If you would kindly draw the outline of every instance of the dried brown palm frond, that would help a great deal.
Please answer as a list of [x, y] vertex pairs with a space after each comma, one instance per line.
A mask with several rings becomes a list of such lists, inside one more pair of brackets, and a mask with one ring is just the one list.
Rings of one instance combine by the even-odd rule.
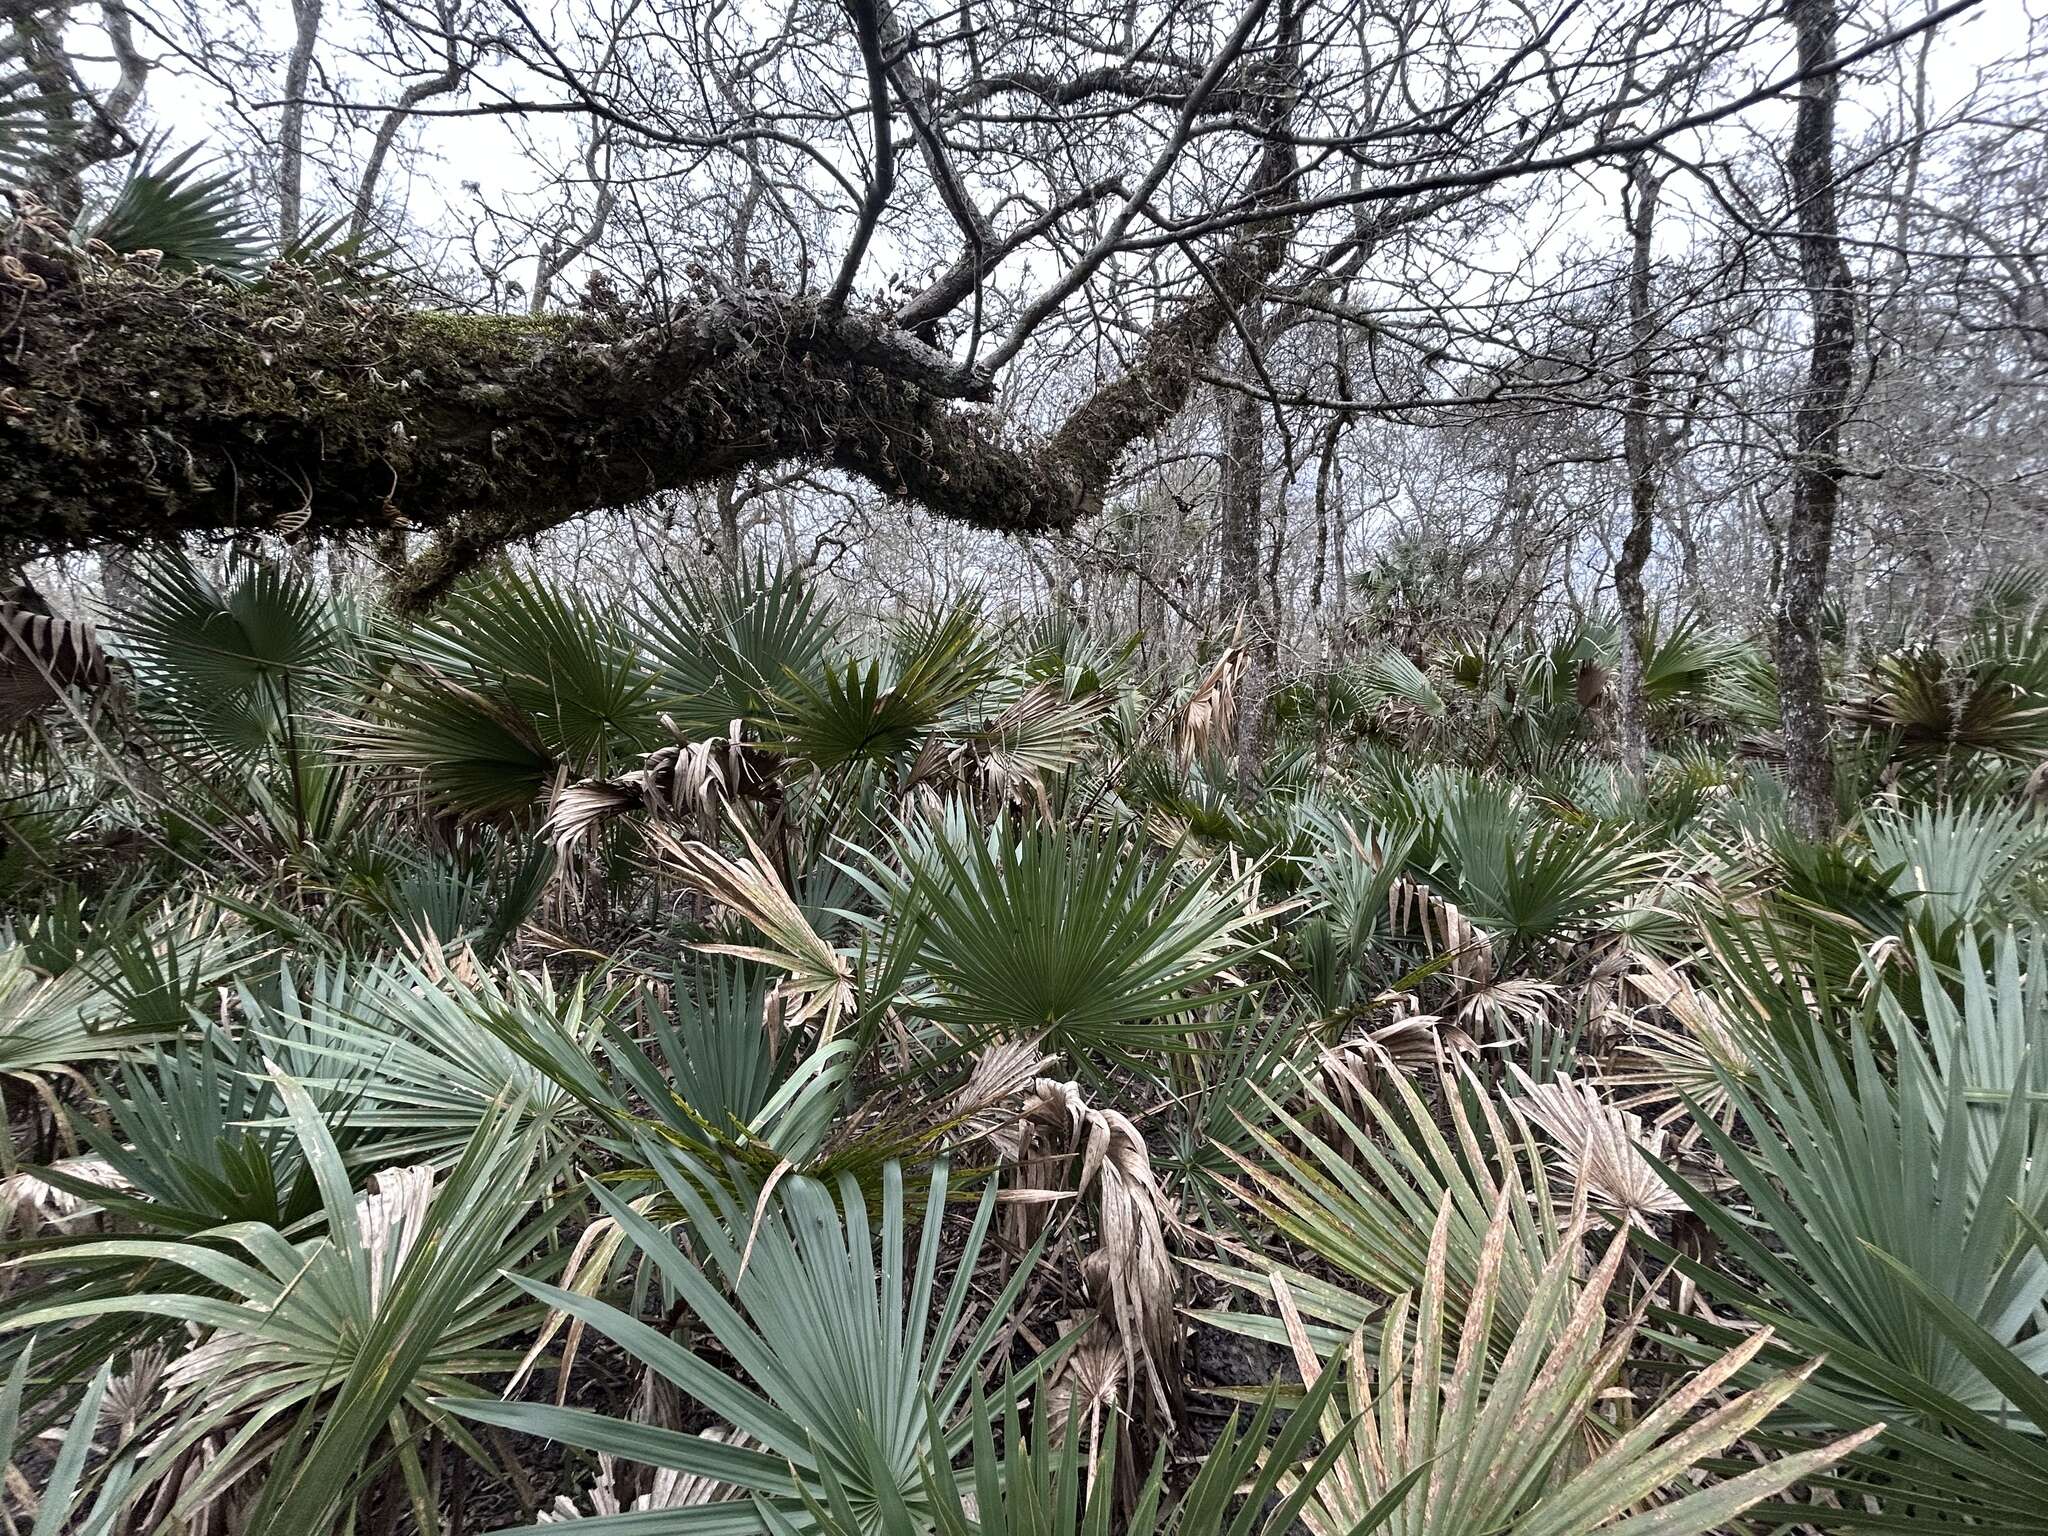
[[1676, 1215], [1688, 1209], [1686, 1202], [1661, 1179], [1645, 1156], [1666, 1157], [1667, 1132], [1645, 1128], [1642, 1118], [1605, 1102], [1592, 1083], [1562, 1078], [1538, 1085], [1519, 1066], [1509, 1068], [1523, 1093], [1508, 1103], [1517, 1115], [1541, 1128], [1555, 1144], [1564, 1173], [1593, 1203], [1646, 1229], [1652, 1217]]
[[[1176, 1310], [1178, 1276], [1167, 1245], [1166, 1230], [1176, 1220], [1173, 1205], [1158, 1181], [1143, 1136], [1125, 1114], [1089, 1105], [1077, 1082], [1040, 1077], [1031, 1082], [1015, 1110], [1003, 1115], [985, 1101], [975, 1116], [990, 1127], [982, 1137], [1005, 1165], [1004, 1189], [1016, 1196], [1006, 1214], [1013, 1242], [1025, 1246], [1043, 1232], [1054, 1199], [1094, 1199], [1094, 1242], [1081, 1256], [1079, 1269], [1099, 1320], [1121, 1357], [1123, 1381], [1137, 1378], [1142, 1368], [1151, 1407], [1161, 1428], [1177, 1422], [1182, 1334]], [[1000, 1077], [1015, 1080], [1017, 1067], [1038, 1049], [1035, 1042], [1017, 1042], [987, 1068], [984, 1089]]]
[[1579, 708], [1589, 713], [1605, 709], [1612, 699], [1613, 672], [1596, 660], [1588, 658], [1579, 661], [1574, 678], [1574, 697]]
[[741, 800], [779, 806], [781, 795], [776, 756], [742, 740], [742, 722], [734, 720], [726, 736], [667, 746], [647, 755], [640, 770], [609, 778], [583, 780], [562, 788], [556, 796], [544, 830], [564, 856], [583, 843], [606, 819], [641, 810], [663, 819], [702, 818], [712, 827], [728, 803]]
[[383, 1169], [372, 1176], [367, 1193], [357, 1201], [356, 1214], [363, 1247], [369, 1263], [369, 1297], [372, 1312], [380, 1308], [385, 1284], [403, 1266], [425, 1227], [436, 1193], [437, 1170], [431, 1164]]
[[1234, 736], [1237, 712], [1236, 695], [1249, 665], [1250, 652], [1243, 642], [1243, 625], [1241, 619], [1232, 642], [1201, 676], [1177, 719], [1174, 737], [1176, 756], [1185, 764], [1213, 750], [1228, 748]]
[[902, 794], [935, 809], [950, 799], [966, 798], [987, 818], [1004, 809], [1033, 809], [1048, 821], [1053, 815], [1044, 777], [1079, 761], [1090, 733], [1111, 708], [1113, 699], [1103, 692], [1074, 700], [1056, 682], [1035, 683], [980, 730], [956, 739], [937, 735], [927, 738], [902, 785]]
[[0, 597], [0, 731], [8, 730], [40, 712], [70, 688], [92, 693], [110, 682], [109, 668], [92, 624], [55, 617], [34, 589], [19, 585]]
[[2019, 797], [2022, 803], [2037, 817], [2048, 817], [2048, 758], [2044, 758], [2033, 770], [2025, 782]]
[[849, 960], [815, 931], [776, 875], [769, 860], [735, 816], [733, 822], [747, 848], [748, 857], [736, 861], [705, 843], [678, 839], [660, 826], [652, 830], [653, 847], [693, 886], [758, 929], [765, 941], [759, 944], [710, 944], [697, 946], [706, 952], [756, 960], [787, 973], [781, 988], [785, 1027], [794, 1029], [813, 1019], [819, 1020], [823, 1040], [831, 1040], [855, 1003], [855, 992]]
[[[1692, 1117], [1683, 1099], [1690, 1099], [1705, 1116], [1726, 1127], [1735, 1113], [1726, 1080], [1753, 1081], [1756, 1067], [1739, 1030], [1719, 1001], [1696, 987], [1683, 971], [1651, 956], [1639, 956], [1639, 968], [1624, 978], [1624, 987], [1646, 1008], [1669, 1019], [1673, 1028], [1638, 1017], [1630, 1041], [1617, 1050], [1604, 1081], [1625, 1093], [1617, 1102], [1629, 1110], [1662, 1103], [1667, 1106], [1651, 1123], [1662, 1128]], [[1690, 1144], [1700, 1133], [1690, 1122], [1680, 1136], [1681, 1144]]]
[[1413, 926], [1435, 954], [1449, 957], [1444, 973], [1461, 982], [1483, 984], [1495, 977], [1496, 959], [1492, 938], [1464, 915], [1460, 909], [1424, 883], [1403, 874], [1388, 889], [1388, 916], [1390, 932], [1405, 935]]
[[1451, 985], [1451, 995], [1441, 1013], [1478, 1041], [1512, 1038], [1549, 1020], [1565, 995], [1558, 985], [1535, 978], [1502, 975], [1493, 938], [1462, 912], [1459, 907], [1426, 884], [1404, 874], [1388, 890], [1389, 929], [1398, 935], [1417, 930], [1427, 947], [1444, 963], [1434, 973]]
[[169, 1360], [164, 1349], [158, 1347], [137, 1351], [131, 1355], [125, 1370], [111, 1378], [100, 1406], [100, 1424], [114, 1429], [116, 1443], [125, 1442], [154, 1410], [163, 1387]]
[[1644, 957], [1626, 944], [1616, 942], [1605, 946], [1592, 963], [1581, 992], [1581, 1049], [1597, 1053], [1630, 1030], [1634, 1018], [1628, 984], [1629, 975]]
[[1025, 1113], [1024, 1099], [1056, 1059], [1041, 1049], [1041, 1036], [1000, 1040], [980, 1051], [964, 1083], [946, 1100], [944, 1118], [951, 1127], [947, 1138], [954, 1143], [994, 1140]]
[[[1317, 1081], [1328, 1096], [1356, 1120], [1363, 1117], [1363, 1099], [1379, 1098], [1389, 1077], [1411, 1078], [1449, 1072], [1455, 1060], [1476, 1058], [1480, 1046], [1460, 1025], [1437, 1014], [1402, 1012], [1392, 1020], [1320, 1050], [1314, 1066]], [[1378, 1000], [1398, 1009], [1414, 1002], [1407, 994], [1389, 994]]]
[[[1122, 1412], [1127, 1371], [1126, 1354], [1115, 1332], [1097, 1317], [1070, 1317], [1062, 1331], [1063, 1340], [1080, 1332], [1079, 1342], [1063, 1357], [1048, 1385], [1048, 1430], [1062, 1440], [1071, 1432], [1077, 1434], [1091, 1488], [1101, 1472], [1101, 1452], [1118, 1415]], [[1133, 1486], [1138, 1464], [1131, 1452], [1132, 1436], [1120, 1435], [1116, 1438], [1117, 1466], [1111, 1470], [1123, 1487]]]
[[[0, 1235], [10, 1231], [18, 1220], [26, 1234], [40, 1227], [65, 1229], [98, 1213], [89, 1198], [47, 1180], [34, 1170], [24, 1170], [0, 1180]], [[89, 1156], [61, 1160], [48, 1166], [50, 1170], [71, 1180], [123, 1193], [130, 1188], [126, 1180], [101, 1158]]]

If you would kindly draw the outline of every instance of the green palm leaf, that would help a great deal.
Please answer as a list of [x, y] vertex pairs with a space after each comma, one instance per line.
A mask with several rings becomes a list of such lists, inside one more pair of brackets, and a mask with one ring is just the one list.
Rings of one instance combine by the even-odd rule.
[[1147, 1049], [1191, 1045], [1190, 1015], [1237, 993], [1227, 973], [1260, 950], [1248, 932], [1266, 916], [1252, 908], [1246, 880], [1219, 881], [1216, 866], [1184, 879], [1171, 860], [1148, 861], [1142, 852], [1096, 835], [1056, 826], [973, 828], [955, 807], [941, 827], [905, 826], [895, 845], [900, 873], [876, 858], [869, 880], [896, 925], [921, 924], [917, 963], [928, 984], [909, 1006], [965, 1039], [1045, 1036], [1048, 1047], [1150, 1071], [1142, 1056]]
[[[973, 1389], [1030, 1266], [1021, 1265], [964, 1344], [954, 1336], [965, 1325], [975, 1263], [994, 1211], [994, 1186], [980, 1200], [951, 1284], [939, 1281], [940, 1243], [949, 1179], [944, 1162], [935, 1166], [923, 1195], [924, 1223], [912, 1242], [902, 1167], [891, 1161], [884, 1170], [878, 1229], [851, 1174], [840, 1176], [837, 1194], [801, 1174], [783, 1178], [770, 1192], [730, 1194], [708, 1168], [684, 1153], [643, 1142], [642, 1153], [689, 1222], [694, 1260], [629, 1205], [601, 1189], [594, 1191], [605, 1209], [746, 1375], [744, 1382], [623, 1311], [569, 1291], [527, 1283], [528, 1291], [602, 1333], [759, 1446], [743, 1448], [578, 1410], [512, 1402], [453, 1401], [445, 1406], [469, 1418], [719, 1480], [755, 1495], [788, 1522], [808, 1524], [803, 1501], [841, 1497], [863, 1522], [891, 1503], [916, 1507], [926, 1503], [925, 1466], [967, 1445], [990, 1410]], [[661, 1530], [765, 1533], [773, 1517], [754, 1504], [733, 1503], [663, 1513]], [[583, 1526], [592, 1532], [648, 1529], [647, 1518], [601, 1517]]]

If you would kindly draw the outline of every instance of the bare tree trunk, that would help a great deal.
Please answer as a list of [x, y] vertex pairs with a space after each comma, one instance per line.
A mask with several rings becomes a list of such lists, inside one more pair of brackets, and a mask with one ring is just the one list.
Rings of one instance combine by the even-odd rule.
[[1641, 789], [1649, 766], [1648, 709], [1645, 676], [1649, 647], [1649, 631], [1643, 573], [1651, 552], [1659, 486], [1653, 431], [1653, 349], [1658, 328], [1651, 301], [1652, 241], [1660, 182], [1640, 158], [1631, 166], [1631, 186], [1627, 214], [1632, 246], [1628, 299], [1630, 334], [1627, 399], [1623, 435], [1629, 487], [1630, 523], [1612, 573], [1620, 612], [1619, 676], [1621, 757], [1625, 771]]
[[298, 240], [302, 227], [305, 99], [322, 18], [323, 0], [291, 0], [296, 30], [293, 47], [287, 62], [284, 105], [279, 124], [279, 156], [278, 179], [280, 243], [288, 248]]
[[[1792, 505], [1786, 526], [1776, 620], [1776, 647], [1792, 826], [1807, 838], [1829, 836], [1836, 822], [1833, 766], [1819, 632], [1844, 473], [1841, 439], [1854, 372], [1855, 310], [1852, 279], [1839, 237], [1833, 149], [1837, 75], [1823, 72], [1806, 82], [1799, 101], [1787, 164], [1798, 218], [1800, 267], [1812, 311], [1811, 355], [1805, 392], [1796, 414]], [[1838, 15], [1834, 0], [1791, 0], [1787, 10], [1796, 30], [1800, 67], [1805, 72], [1828, 70], [1835, 58]]]
[[717, 481], [714, 488], [714, 500], [717, 519], [718, 559], [728, 573], [737, 573], [741, 566], [741, 536], [738, 517], [738, 493], [739, 471]]
[[140, 597], [140, 583], [133, 550], [118, 546], [108, 546], [99, 551], [101, 600], [106, 613], [117, 621], [125, 618]]
[[77, 70], [65, 33], [73, 19], [70, 7], [52, 8], [29, 4], [0, 6], [0, 20], [20, 51], [11, 63], [41, 98], [37, 107], [54, 132], [47, 154], [35, 170], [33, 185], [37, 197], [67, 220], [76, 219], [84, 208], [84, 171], [132, 150], [136, 142], [124, 126], [139, 102], [151, 65], [135, 48], [132, 16], [121, 0], [102, 0], [100, 11], [104, 33], [119, 72], [117, 82], [93, 104], [76, 88]]
[[[1263, 719], [1275, 669], [1273, 625], [1262, 574], [1261, 554], [1265, 468], [1263, 402], [1255, 395], [1230, 390], [1223, 398], [1223, 469], [1220, 486], [1219, 608], [1226, 623], [1242, 618], [1249, 665], [1239, 693], [1235, 736], [1238, 756], [1238, 795], [1241, 802], [1249, 801], [1257, 782], [1263, 755]], [[1243, 310], [1246, 335], [1257, 345], [1263, 333], [1263, 306], [1255, 301]]]
[[348, 231], [350, 240], [361, 240], [367, 231], [376, 208], [377, 188], [386, 162], [398, 135], [411, 117], [413, 109], [432, 97], [456, 90], [467, 74], [458, 52], [457, 16], [454, 0], [436, 0], [436, 19], [444, 40], [444, 67], [439, 73], [410, 82], [402, 91], [398, 101], [379, 123], [359, 178]]

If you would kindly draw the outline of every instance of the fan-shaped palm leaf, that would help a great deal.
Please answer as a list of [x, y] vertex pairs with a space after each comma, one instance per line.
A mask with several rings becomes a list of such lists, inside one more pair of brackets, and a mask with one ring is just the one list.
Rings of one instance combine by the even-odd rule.
[[233, 170], [210, 170], [195, 146], [165, 157], [159, 142], [142, 147], [110, 203], [81, 222], [82, 235], [122, 253], [160, 252], [165, 266], [175, 272], [210, 267], [232, 275], [245, 275], [264, 258], [266, 243], [242, 201]]
[[[902, 1168], [892, 1161], [884, 1171], [879, 1230], [871, 1226], [865, 1199], [849, 1174], [836, 1192], [799, 1174], [782, 1179], [769, 1194], [728, 1195], [711, 1171], [686, 1154], [643, 1143], [643, 1154], [689, 1222], [694, 1259], [631, 1207], [599, 1188], [599, 1202], [747, 1375], [750, 1385], [722, 1372], [665, 1334], [602, 1302], [527, 1281], [527, 1290], [598, 1331], [747, 1437], [746, 1448], [572, 1409], [511, 1402], [454, 1401], [446, 1406], [471, 1419], [733, 1484], [801, 1526], [808, 1524], [803, 1499], [825, 1500], [834, 1486], [864, 1525], [890, 1503], [926, 1505], [925, 1467], [967, 1445], [990, 1409], [972, 1391], [1030, 1266], [1021, 1266], [964, 1344], [955, 1335], [965, 1325], [976, 1260], [994, 1210], [994, 1186], [981, 1199], [950, 1285], [939, 1278], [940, 1238], [949, 1180], [944, 1163], [936, 1165], [923, 1195], [924, 1223], [912, 1246]], [[662, 1529], [680, 1532], [758, 1533], [772, 1528], [757, 1503], [742, 1501], [664, 1513]], [[589, 1533], [646, 1528], [625, 1515], [584, 1523]]]
[[[1626, 1228], [1617, 1231], [1583, 1283], [1577, 1281], [1585, 1218], [1574, 1221], [1524, 1297], [1504, 1308], [1501, 1261], [1509, 1246], [1514, 1192], [1504, 1190], [1482, 1240], [1480, 1269], [1459, 1325], [1449, 1310], [1450, 1205], [1435, 1223], [1421, 1289], [1394, 1301], [1380, 1330], [1376, 1372], [1356, 1336], [1341, 1361], [1347, 1387], [1323, 1413], [1325, 1436], [1343, 1451], [1313, 1488], [1301, 1516], [1312, 1536], [1344, 1536], [1375, 1529], [1397, 1536], [1457, 1536], [1510, 1529], [1520, 1536], [1590, 1536], [1594, 1532], [1699, 1536], [1723, 1528], [1740, 1512], [1825, 1468], [1876, 1434], [1870, 1428], [1706, 1489], [1689, 1486], [1693, 1468], [1750, 1432], [1797, 1390], [1804, 1373], [1784, 1374], [1686, 1422], [1740, 1373], [1769, 1339], [1758, 1333], [1632, 1420], [1606, 1421], [1599, 1407], [1628, 1353], [1630, 1329], [1609, 1333], [1604, 1304], [1625, 1256]], [[1314, 1381], [1325, 1370], [1298, 1323], [1290, 1331], [1305, 1381]], [[1604, 1449], [1575, 1466], [1588, 1424], [1598, 1425]], [[1484, 1359], [1504, 1330], [1510, 1342], [1489, 1371]], [[1284, 1317], [1294, 1313], [1284, 1281], [1275, 1281]]]
[[1255, 910], [1247, 880], [1219, 881], [1215, 867], [1183, 880], [1169, 860], [1149, 866], [1141, 851], [1064, 827], [975, 829], [956, 808], [940, 827], [906, 826], [896, 842], [900, 874], [876, 858], [870, 880], [897, 924], [921, 923], [917, 963], [930, 984], [909, 1006], [963, 1038], [1043, 1036], [1048, 1047], [1145, 1069], [1143, 1048], [1191, 1044], [1186, 1016], [1201, 1003], [1231, 996], [1225, 973], [1259, 950], [1249, 933], [1267, 915]]

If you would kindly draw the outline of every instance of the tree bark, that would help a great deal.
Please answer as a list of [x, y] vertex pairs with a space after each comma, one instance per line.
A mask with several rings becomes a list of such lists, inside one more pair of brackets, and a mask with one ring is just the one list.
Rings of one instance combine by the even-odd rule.
[[1624, 769], [1639, 789], [1644, 785], [1649, 761], [1648, 703], [1645, 680], [1650, 638], [1643, 573], [1652, 549], [1659, 486], [1653, 428], [1655, 398], [1653, 372], [1657, 325], [1652, 303], [1652, 242], [1660, 183], [1640, 158], [1631, 168], [1631, 193], [1628, 210], [1631, 256], [1628, 296], [1630, 344], [1623, 436], [1630, 500], [1630, 523], [1615, 563], [1613, 577], [1620, 614], [1619, 672], [1621, 757]]
[[1834, 124], [1839, 78], [1833, 71], [1839, 17], [1833, 0], [1789, 0], [1788, 13], [1796, 30], [1800, 69], [1810, 75], [1798, 102], [1787, 165], [1797, 213], [1800, 269], [1813, 317], [1808, 376], [1794, 422], [1795, 449], [1792, 502], [1785, 530], [1775, 635], [1792, 827], [1810, 839], [1828, 836], [1836, 823], [1834, 773], [1819, 632], [1844, 473], [1841, 442], [1854, 375], [1855, 305], [1852, 280], [1839, 235], [1834, 159]]
[[[1236, 702], [1237, 792], [1240, 803], [1250, 802], [1257, 785], [1263, 758], [1263, 721], [1275, 668], [1275, 630], [1262, 576], [1263, 493], [1265, 478], [1264, 402], [1258, 396], [1238, 391], [1223, 392], [1223, 458], [1219, 489], [1220, 528], [1218, 574], [1219, 605], [1225, 622], [1242, 622], [1248, 665]], [[1254, 302], [1242, 314], [1247, 348], [1261, 344], [1264, 330], [1263, 306]]]
[[293, 0], [292, 9], [295, 25], [294, 44], [287, 61], [284, 104], [279, 121], [279, 158], [278, 181], [280, 246], [288, 249], [298, 242], [302, 229], [305, 102], [322, 18], [323, 0]]
[[[437, 536], [395, 579], [401, 603], [424, 604], [494, 550], [592, 511], [629, 506], [660, 490], [702, 487], [741, 468], [801, 461], [835, 468], [951, 519], [1006, 533], [1051, 532], [1096, 512], [1125, 448], [1167, 424], [1186, 402], [1233, 310], [1256, 297], [1285, 259], [1291, 225], [1275, 219], [1242, 228], [1209, 264], [1204, 289], [1147, 333], [1134, 364], [1089, 395], [1058, 428], [1034, 438], [985, 404], [996, 392], [988, 370], [962, 365], [882, 313], [751, 288], [656, 312], [520, 317], [425, 313], [281, 267], [253, 285], [158, 272], [148, 261], [72, 250], [61, 229], [18, 222], [6, 237], [19, 262], [0, 273], [0, 558], [19, 561], [110, 543], [281, 530], [308, 537], [424, 530]], [[1295, 165], [1291, 145], [1276, 135], [1254, 175], [1257, 195], [1283, 196]]]

